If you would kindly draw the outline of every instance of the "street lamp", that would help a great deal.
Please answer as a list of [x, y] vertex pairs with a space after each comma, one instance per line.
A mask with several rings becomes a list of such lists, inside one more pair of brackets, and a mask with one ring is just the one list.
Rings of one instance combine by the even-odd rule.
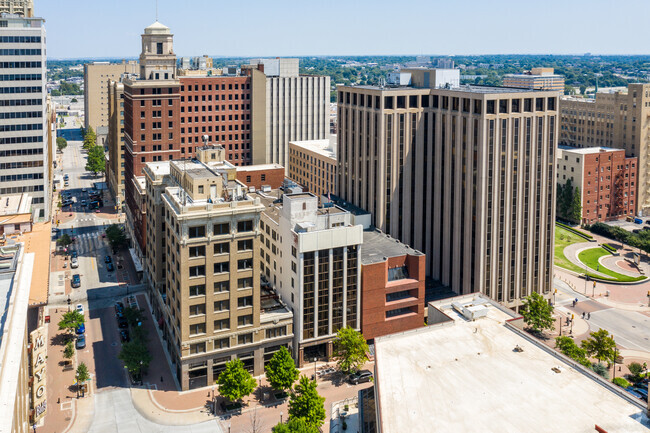
[[574, 321], [574, 314], [571, 314], [571, 325], [570, 334], [572, 334], [572, 330]]
[[317, 381], [317, 377], [316, 373], [317, 367], [316, 369], [317, 365], [317, 358], [313, 358], [314, 366], [314, 380]]
[[281, 410], [280, 415], [280, 422], [282, 425], [283, 418], [282, 420], [283, 416], [283, 412]]

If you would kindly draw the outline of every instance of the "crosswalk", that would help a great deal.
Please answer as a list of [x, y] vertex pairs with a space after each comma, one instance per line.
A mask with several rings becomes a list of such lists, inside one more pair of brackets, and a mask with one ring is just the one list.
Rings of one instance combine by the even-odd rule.
[[77, 218], [76, 221], [77, 222], [96, 221], [94, 217], [89, 217], [87, 218]]
[[97, 231], [76, 235], [76, 241], [74, 247], [80, 255], [88, 252], [97, 251], [106, 246], [107, 246], [107, 242], [105, 240], [101, 235], [103, 231], [98, 229]]

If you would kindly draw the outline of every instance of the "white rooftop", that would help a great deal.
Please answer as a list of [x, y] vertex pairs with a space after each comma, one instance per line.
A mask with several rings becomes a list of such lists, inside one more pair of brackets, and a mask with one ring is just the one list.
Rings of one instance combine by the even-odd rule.
[[296, 141], [292, 141], [289, 143], [303, 148], [306, 150], [311, 151], [329, 158], [336, 160], [336, 139], [332, 140], [328, 139], [312, 140]]
[[562, 152], [566, 152], [578, 154], [595, 154], [599, 153], [606, 152], [625, 151], [623, 149], [619, 149], [603, 147], [576, 148], [568, 146], [559, 146]]
[[268, 164], [262, 164], [243, 166], [236, 166], [236, 171], [238, 172], [255, 171], [263, 170], [278, 169], [283, 169], [285, 168], [281, 165], [276, 163], [272, 163]]
[[[452, 301], [472, 300], [472, 295], [439, 301], [441, 310], [454, 321], [375, 339], [377, 415], [381, 422], [381, 433], [424, 432], [537, 432], [592, 432], [596, 424], [608, 432], [648, 432], [649, 421], [643, 410], [600, 383], [503, 325], [511, 316], [491, 303], [487, 304], [487, 316], [470, 322], [450, 307]], [[523, 352], [513, 351], [516, 346], [522, 347]]]

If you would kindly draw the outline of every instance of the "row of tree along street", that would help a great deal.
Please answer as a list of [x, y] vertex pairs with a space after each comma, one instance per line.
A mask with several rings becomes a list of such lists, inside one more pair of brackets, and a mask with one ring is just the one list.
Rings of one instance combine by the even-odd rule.
[[[71, 363], [75, 353], [74, 336], [77, 329], [84, 325], [85, 321], [85, 316], [76, 310], [72, 310], [65, 313], [59, 322], [58, 325], [59, 330], [65, 331], [62, 339], [64, 346], [64, 350], [63, 355], [66, 361], [66, 367]], [[76, 368], [75, 377], [77, 386], [76, 387], [77, 394], [85, 389], [84, 384], [91, 378], [87, 366], [82, 361]]]

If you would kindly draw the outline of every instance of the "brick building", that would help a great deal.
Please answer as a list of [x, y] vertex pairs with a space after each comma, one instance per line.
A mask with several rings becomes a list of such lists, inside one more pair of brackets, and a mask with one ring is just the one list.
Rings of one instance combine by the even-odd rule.
[[277, 189], [283, 186], [285, 177], [284, 175], [285, 171], [284, 167], [278, 164], [259, 164], [261, 165], [237, 166], [236, 173], [237, 180], [249, 187], [253, 187], [258, 190], [262, 189], [263, 186], [267, 186], [273, 189]]
[[636, 215], [638, 203], [637, 190], [638, 186], [637, 157], [626, 157], [624, 150], [601, 147], [579, 148], [560, 146], [558, 150], [557, 169], [557, 179], [559, 184], [565, 184], [570, 178], [574, 186], [579, 188], [582, 201], [582, 223], [591, 224], [596, 222], [620, 219], [627, 216]]
[[361, 331], [367, 340], [386, 335], [405, 331], [423, 326], [424, 320], [425, 274], [426, 262], [425, 255], [378, 231], [364, 231], [362, 248], [360, 253], [361, 265]]

